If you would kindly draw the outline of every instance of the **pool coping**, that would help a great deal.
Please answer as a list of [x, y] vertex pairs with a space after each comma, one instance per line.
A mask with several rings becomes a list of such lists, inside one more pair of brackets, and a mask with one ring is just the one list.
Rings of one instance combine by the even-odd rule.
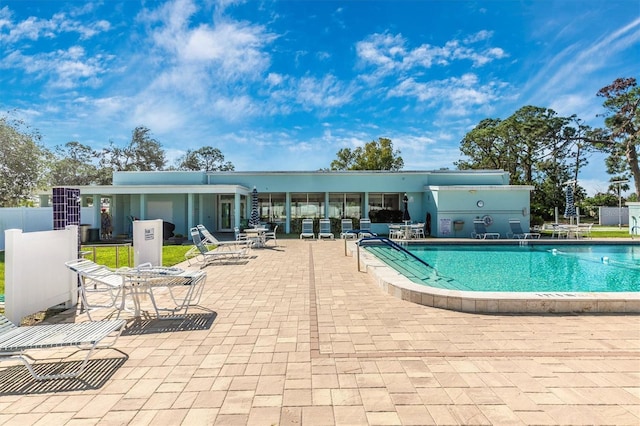
[[[392, 268], [365, 250], [358, 250], [357, 242], [350, 242], [350, 252], [357, 262], [359, 252], [359, 268], [372, 276], [380, 287], [388, 294], [401, 299], [422, 305], [463, 312], [484, 313], [615, 313], [640, 313], [640, 292], [481, 292], [443, 289], [415, 283]], [[408, 244], [464, 244], [519, 245], [523, 240], [500, 240], [484, 241], [472, 240], [433, 239], [412, 241]], [[542, 239], [538, 240], [526, 240], [528, 244], [569, 244], [573, 245], [596, 244], [622, 244], [627, 245], [637, 243], [626, 240], [582, 240], [574, 241]]]

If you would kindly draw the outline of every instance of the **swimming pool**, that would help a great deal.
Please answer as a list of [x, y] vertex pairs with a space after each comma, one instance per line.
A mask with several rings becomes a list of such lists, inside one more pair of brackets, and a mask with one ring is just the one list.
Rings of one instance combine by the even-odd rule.
[[[410, 245], [405, 248], [428, 264], [427, 266], [408, 255], [380, 244], [366, 246], [364, 250], [374, 256], [371, 261], [365, 260], [367, 271], [378, 275], [378, 283], [391, 294], [417, 303], [466, 311], [485, 312], [640, 312], [640, 245], [618, 244], [565, 244], [559, 245], [539, 244], [432, 244]], [[380, 261], [396, 274], [386, 272], [379, 265]]]

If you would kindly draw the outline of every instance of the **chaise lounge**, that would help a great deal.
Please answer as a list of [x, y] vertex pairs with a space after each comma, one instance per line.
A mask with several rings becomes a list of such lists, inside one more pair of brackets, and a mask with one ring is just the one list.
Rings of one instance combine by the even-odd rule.
[[[0, 361], [17, 359], [23, 362], [35, 380], [44, 380], [74, 378], [82, 374], [88, 362], [89, 358], [95, 349], [109, 348], [113, 346], [123, 330], [127, 321], [123, 320], [92, 321], [81, 323], [70, 323], [17, 327], [4, 316], [0, 314]], [[88, 350], [87, 354], [78, 369], [72, 372], [55, 374], [37, 374], [34, 367], [37, 360], [26, 353], [39, 349], [61, 348], [59, 347], [76, 347], [80, 350]], [[100, 345], [101, 341], [110, 336], [111, 340], [108, 344]]]

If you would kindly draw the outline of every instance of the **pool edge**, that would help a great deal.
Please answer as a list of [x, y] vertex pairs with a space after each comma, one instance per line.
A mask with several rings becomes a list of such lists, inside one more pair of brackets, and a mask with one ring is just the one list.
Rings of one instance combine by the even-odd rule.
[[[360, 270], [372, 275], [380, 288], [392, 296], [421, 305], [457, 311], [473, 313], [522, 313], [526, 314], [537, 313], [600, 313], [617, 314], [640, 313], [640, 293], [630, 292], [610, 293], [612, 292], [584, 293], [556, 292], [533, 293], [529, 292], [478, 292], [442, 289], [414, 283], [365, 250], [359, 250]], [[357, 251], [356, 244], [351, 243], [351, 255]]]

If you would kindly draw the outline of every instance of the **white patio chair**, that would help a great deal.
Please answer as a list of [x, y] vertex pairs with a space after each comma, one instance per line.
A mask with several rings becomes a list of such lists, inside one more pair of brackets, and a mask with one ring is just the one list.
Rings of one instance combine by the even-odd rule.
[[[77, 377], [83, 373], [90, 357], [94, 350], [112, 347], [115, 343], [126, 325], [126, 320], [91, 321], [82, 323], [68, 323], [19, 327], [15, 325], [2, 315], [0, 315], [0, 361], [17, 359], [24, 363], [32, 377], [36, 380], [66, 379]], [[51, 374], [37, 374], [35, 367], [37, 360], [28, 354], [38, 349], [62, 348], [63, 347], [73, 347], [79, 350], [86, 350], [87, 354], [77, 370], [65, 373]], [[110, 336], [110, 342], [101, 345], [102, 340]]]
[[247, 247], [253, 243], [248, 239], [242, 240], [238, 240], [237, 238], [231, 241], [220, 241], [212, 234], [208, 230], [203, 224], [198, 224], [197, 228], [201, 235], [202, 242], [206, 245], [204, 246], [214, 245], [218, 247], [225, 247], [230, 246], [236, 249], [240, 249], [239, 245]]
[[507, 238], [526, 239], [539, 239], [542, 234], [535, 232], [524, 232], [521, 226], [520, 220], [516, 219], [510, 219], [509, 222], [511, 232], [507, 234]]
[[206, 267], [214, 261], [220, 259], [239, 258], [247, 255], [249, 250], [249, 246], [234, 248], [231, 246], [226, 247], [218, 246], [215, 249], [211, 250], [204, 244], [200, 236], [200, 232], [197, 227], [193, 227], [190, 232], [192, 237], [192, 241], [194, 245], [190, 250], [185, 253], [185, 258], [191, 266], [191, 260], [194, 259], [201, 263], [201, 268]]
[[352, 219], [342, 219], [341, 222], [341, 229], [340, 238], [343, 239], [350, 238], [357, 238], [357, 234], [353, 229], [353, 224]]
[[488, 232], [486, 229], [484, 221], [481, 219], [474, 219], [474, 230], [471, 234], [471, 237], [477, 239], [485, 239], [489, 238], [494, 239], [500, 239], [500, 233]]
[[[65, 262], [66, 266], [78, 275], [79, 281], [79, 292], [81, 303], [89, 319], [91, 320], [91, 311], [100, 308], [117, 308], [118, 299], [123, 295], [123, 278], [114, 270], [104, 265], [98, 264], [88, 259], [81, 258], [76, 260]], [[106, 297], [100, 297], [97, 295], [106, 295]]]
[[331, 231], [331, 223], [330, 219], [320, 219], [319, 222], [319, 228], [318, 239], [327, 238], [331, 239], [333, 240], [335, 236], [334, 235]]
[[310, 238], [315, 239], [315, 234], [313, 230], [313, 219], [303, 219], [302, 222], [302, 231], [300, 234], [300, 239], [306, 238]]
[[373, 233], [371, 230], [371, 220], [369, 219], [364, 219], [364, 218], [360, 220], [360, 227], [358, 236], [359, 238], [366, 237], [376, 236], [377, 234]]
[[277, 246], [277, 235], [276, 237], [278, 226], [280, 225], [276, 225], [273, 230], [265, 232], [264, 235], [264, 244], [266, 245], [268, 241], [274, 241], [274, 245]]

